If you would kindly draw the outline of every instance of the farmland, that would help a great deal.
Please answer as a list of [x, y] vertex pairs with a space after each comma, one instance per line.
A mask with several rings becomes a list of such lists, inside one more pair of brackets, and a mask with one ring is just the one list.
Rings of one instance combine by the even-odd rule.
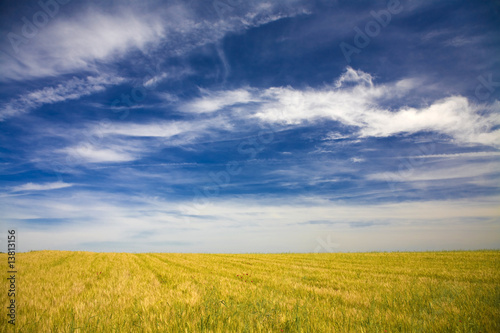
[[[16, 331], [25, 332], [298, 332], [500, 332], [500, 251], [435, 252], [289, 254], [235, 254], [105, 253], [53, 251], [36, 251], [17, 254]], [[6, 318], [7, 289], [2, 290], [2, 332], [13, 331]], [[0, 254], [0, 260], [7, 264], [7, 254]]]

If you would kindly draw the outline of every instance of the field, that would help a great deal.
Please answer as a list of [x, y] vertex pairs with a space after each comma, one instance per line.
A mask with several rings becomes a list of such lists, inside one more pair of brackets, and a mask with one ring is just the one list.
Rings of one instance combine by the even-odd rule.
[[[500, 251], [395, 253], [281, 254], [184, 254], [152, 253], [148, 254], [38, 251], [17, 254], [16, 331], [21, 332], [500, 332]], [[1, 294], [2, 314], [1, 332], [13, 331], [6, 318], [8, 300], [6, 284]], [[0, 260], [7, 264], [7, 254], [0, 254]]]

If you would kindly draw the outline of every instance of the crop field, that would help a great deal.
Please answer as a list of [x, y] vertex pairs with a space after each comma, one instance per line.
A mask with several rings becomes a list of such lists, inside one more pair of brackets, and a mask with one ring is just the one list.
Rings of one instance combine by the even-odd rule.
[[[500, 332], [500, 251], [394, 253], [263, 254], [238, 254], [104, 253], [52, 251], [38, 251], [17, 254], [16, 331], [21, 332]], [[8, 285], [2, 293], [2, 332], [13, 332], [13, 325], [7, 324]], [[6, 264], [8, 255], [1, 253], [0, 258]]]

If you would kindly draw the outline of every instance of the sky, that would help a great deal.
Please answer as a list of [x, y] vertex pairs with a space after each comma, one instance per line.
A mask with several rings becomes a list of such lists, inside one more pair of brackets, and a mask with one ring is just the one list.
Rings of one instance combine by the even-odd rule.
[[499, 1], [439, 1], [405, 0], [375, 1], [295, 0], [113, 1], [45, 0], [41, 1], [0, 1], [0, 203], [1, 249], [7, 250], [7, 230], [16, 229], [18, 250], [67, 250], [133, 252], [208, 252], [212, 253], [402, 251], [500, 249], [500, 5]]

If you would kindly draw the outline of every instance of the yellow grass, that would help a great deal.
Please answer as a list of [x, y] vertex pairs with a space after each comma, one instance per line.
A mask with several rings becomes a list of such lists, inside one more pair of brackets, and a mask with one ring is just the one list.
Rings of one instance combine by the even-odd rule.
[[[396, 253], [313, 254], [147, 254], [39, 251], [17, 254], [17, 308], [16, 331], [21, 332], [389, 332], [500, 332], [500, 251]], [[12, 325], [7, 324], [7, 284], [1, 294], [2, 314], [1, 332], [12, 331]], [[6, 265], [8, 256], [1, 253], [0, 258]]]

